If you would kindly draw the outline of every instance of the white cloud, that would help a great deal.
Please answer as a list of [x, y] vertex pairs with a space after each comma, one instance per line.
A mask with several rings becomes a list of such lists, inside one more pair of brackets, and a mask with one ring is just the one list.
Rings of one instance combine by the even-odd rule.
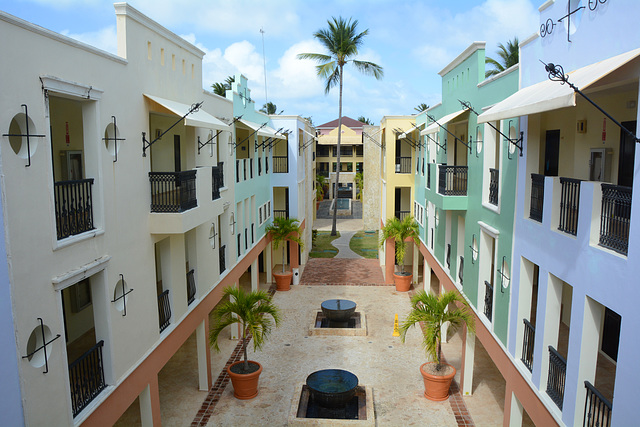
[[295, 44], [286, 50], [282, 56], [278, 61], [278, 68], [271, 71], [268, 75], [268, 84], [272, 95], [270, 98], [278, 99], [303, 98], [311, 96], [323, 96], [324, 92], [324, 81], [317, 76], [315, 61], [309, 60], [301, 60], [296, 57], [301, 53], [306, 53], [323, 52], [322, 46], [316, 40], [306, 40]]
[[115, 26], [108, 26], [93, 32], [77, 33], [72, 33], [68, 30], [61, 31], [61, 34], [80, 41], [95, 47], [106, 51], [115, 54], [117, 53], [117, 38]]

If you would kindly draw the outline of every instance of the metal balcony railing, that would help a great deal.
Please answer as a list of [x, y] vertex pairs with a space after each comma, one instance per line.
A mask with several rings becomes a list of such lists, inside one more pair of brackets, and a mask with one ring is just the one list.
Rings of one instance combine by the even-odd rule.
[[530, 371], [532, 371], [533, 363], [534, 344], [535, 336], [535, 328], [527, 319], [523, 319], [524, 327], [523, 343], [522, 354], [521, 360]]
[[187, 274], [186, 278], [187, 280], [187, 295], [188, 305], [189, 305], [195, 300], [196, 290], [196, 286], [194, 274], [195, 273], [194, 269], [191, 269]]
[[585, 381], [586, 393], [584, 415], [583, 427], [609, 427], [611, 423], [612, 402], [608, 401], [589, 381]]
[[258, 170], [258, 176], [261, 176], [262, 172], [262, 158], [260, 157], [259, 156], [257, 160]]
[[400, 211], [395, 211], [395, 217], [402, 221], [411, 213], [410, 211], [406, 211], [398, 210]]
[[490, 203], [496, 206], [498, 205], [499, 183], [499, 170], [491, 168], [488, 170], [490, 171], [489, 194], [489, 203]]
[[572, 235], [576, 235], [577, 233], [579, 206], [580, 179], [566, 178], [560, 177], [561, 189], [560, 212], [560, 217], [558, 230], [565, 232]]
[[239, 183], [240, 181], [240, 160], [236, 160], [236, 183]]
[[151, 212], [182, 212], [193, 208], [197, 206], [196, 191], [196, 170], [191, 170], [180, 172], [149, 172], [149, 178], [151, 186]]
[[551, 346], [549, 346], [549, 368], [546, 392], [562, 411], [566, 376], [566, 359], [562, 356]]
[[250, 179], [253, 179], [254, 175], [253, 167], [254, 169], [253, 162], [253, 158], [250, 158], [249, 161], [249, 165]]
[[220, 199], [220, 190], [224, 185], [223, 163], [221, 162], [216, 166], [212, 167], [212, 200]]
[[396, 157], [395, 168], [395, 173], [410, 174], [411, 172], [411, 157]]
[[284, 155], [286, 156], [273, 156], [273, 169], [274, 173], [288, 173], [288, 156]]
[[492, 316], [493, 294], [493, 285], [487, 281], [485, 281], [485, 286], [484, 309], [484, 314], [490, 322], [492, 320]]
[[247, 179], [247, 159], [245, 158], [246, 159], [242, 159], [243, 176], [243, 180], [246, 181]]
[[428, 163], [427, 166], [427, 188], [431, 189], [431, 167], [432, 163]]
[[464, 258], [465, 257], [461, 256], [459, 258], [459, 264], [458, 277], [461, 285], [463, 285], [463, 281], [464, 265]]
[[531, 190], [530, 213], [530, 219], [540, 222], [542, 222], [543, 211], [544, 197], [544, 183], [545, 177], [539, 174], [535, 174], [531, 173]]
[[447, 244], [446, 260], [447, 268], [450, 269], [451, 265], [450, 261], [451, 253], [451, 244]]
[[438, 193], [443, 195], [452, 196], [467, 196], [467, 190], [468, 166], [457, 166], [439, 165], [439, 174]]
[[226, 264], [225, 260], [226, 252], [226, 245], [222, 245], [219, 249], [219, 261], [220, 273], [224, 272], [226, 269]]
[[275, 209], [273, 211], [274, 218], [288, 218], [288, 213], [286, 209], [283, 210]]
[[632, 188], [607, 184], [602, 184], [602, 202], [600, 224], [600, 231], [599, 244], [622, 254], [626, 255], [628, 248], [631, 210], [632, 192]]
[[329, 170], [321, 170], [317, 172], [317, 174], [322, 176], [326, 178], [330, 177], [329, 176]]
[[92, 193], [93, 178], [79, 180], [54, 182], [55, 213], [56, 217], [57, 239], [59, 240], [94, 229]]
[[171, 311], [169, 296], [169, 290], [166, 290], [158, 296], [159, 323], [159, 329], [161, 333], [164, 330], [170, 325]]
[[104, 342], [102, 340], [95, 345], [81, 356], [69, 365], [69, 377], [73, 416], [76, 417], [102, 390], [106, 388], [102, 353]]

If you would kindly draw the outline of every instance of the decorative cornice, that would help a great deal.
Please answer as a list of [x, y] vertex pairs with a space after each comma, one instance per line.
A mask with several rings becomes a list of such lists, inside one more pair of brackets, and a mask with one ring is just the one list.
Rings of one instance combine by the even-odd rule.
[[484, 49], [487, 43], [482, 41], [475, 41], [451, 62], [441, 70], [438, 74], [442, 77], [452, 70], [454, 68], [459, 65], [473, 53], [480, 49]]

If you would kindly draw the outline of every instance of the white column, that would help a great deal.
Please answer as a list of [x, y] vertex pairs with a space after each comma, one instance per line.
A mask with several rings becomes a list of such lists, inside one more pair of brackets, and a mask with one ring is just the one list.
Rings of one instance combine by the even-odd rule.
[[[546, 290], [546, 304], [543, 306], [545, 311], [543, 316], [537, 316], [537, 323], [544, 320], [544, 331], [541, 348], [542, 347], [540, 362], [539, 385], [539, 390], [546, 390], [548, 377], [549, 361], [549, 352], [548, 348], [550, 345], [557, 349], [558, 345], [561, 305], [563, 281], [549, 274]], [[534, 362], [534, 372], [537, 364]], [[570, 309], [572, 307], [565, 307], [565, 310]], [[536, 333], [536, 338], [540, 335]], [[534, 361], [536, 357], [534, 354]]]
[[509, 427], [521, 427], [523, 419], [523, 406], [519, 401], [514, 393], [512, 393], [511, 397], [510, 414]]
[[430, 293], [431, 281], [431, 269], [425, 258], [423, 266], [423, 288], [425, 292]]
[[144, 390], [140, 393], [139, 398], [141, 421], [142, 427], [152, 427], [161, 425], [159, 391], [157, 377], [155, 377], [150, 384], [147, 385]]
[[465, 347], [464, 358], [462, 361], [464, 376], [464, 380], [462, 386], [462, 392], [463, 396], [467, 396], [472, 394], [472, 390], [474, 373], [475, 345], [475, 335], [467, 331], [465, 342]]
[[413, 253], [413, 262], [412, 266], [413, 266], [412, 272], [413, 276], [413, 283], [417, 284], [418, 282], [419, 266], [419, 259], [420, 251], [419, 251], [417, 246], [416, 245], [412, 245]]
[[185, 238], [185, 234], [176, 234], [170, 236], [170, 247], [169, 274], [170, 284], [165, 287], [170, 289], [170, 299], [172, 303], [171, 310], [172, 312], [171, 323], [174, 324], [176, 319], [180, 319], [187, 310], [186, 275]]
[[267, 284], [271, 284], [273, 282], [272, 271], [273, 267], [272, 262], [272, 242], [268, 243], [264, 250], [265, 257], [264, 255], [264, 257], [266, 265], [265, 267], [266, 273], [266, 280]]
[[253, 291], [257, 291], [259, 286], [259, 279], [258, 281], [259, 275], [258, 260], [257, 258], [252, 262], [251, 267], [251, 290]]
[[197, 326], [196, 331], [197, 353], [199, 386], [199, 390], [204, 391], [208, 391], [210, 386], [209, 381], [209, 356], [208, 329], [207, 321], [206, 319]]

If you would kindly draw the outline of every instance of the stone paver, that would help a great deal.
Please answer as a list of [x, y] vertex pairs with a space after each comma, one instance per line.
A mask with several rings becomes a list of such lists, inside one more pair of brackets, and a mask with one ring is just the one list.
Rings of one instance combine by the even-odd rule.
[[309, 285], [343, 285], [347, 284], [356, 285], [377, 285], [394, 286], [392, 285], [386, 285], [378, 259], [339, 259], [313, 258], [308, 260], [301, 277], [300, 284]]
[[361, 259], [364, 258], [350, 249], [349, 245], [351, 238], [357, 233], [354, 231], [341, 231], [339, 238], [334, 240], [331, 244], [338, 249], [338, 253], [335, 258]]

